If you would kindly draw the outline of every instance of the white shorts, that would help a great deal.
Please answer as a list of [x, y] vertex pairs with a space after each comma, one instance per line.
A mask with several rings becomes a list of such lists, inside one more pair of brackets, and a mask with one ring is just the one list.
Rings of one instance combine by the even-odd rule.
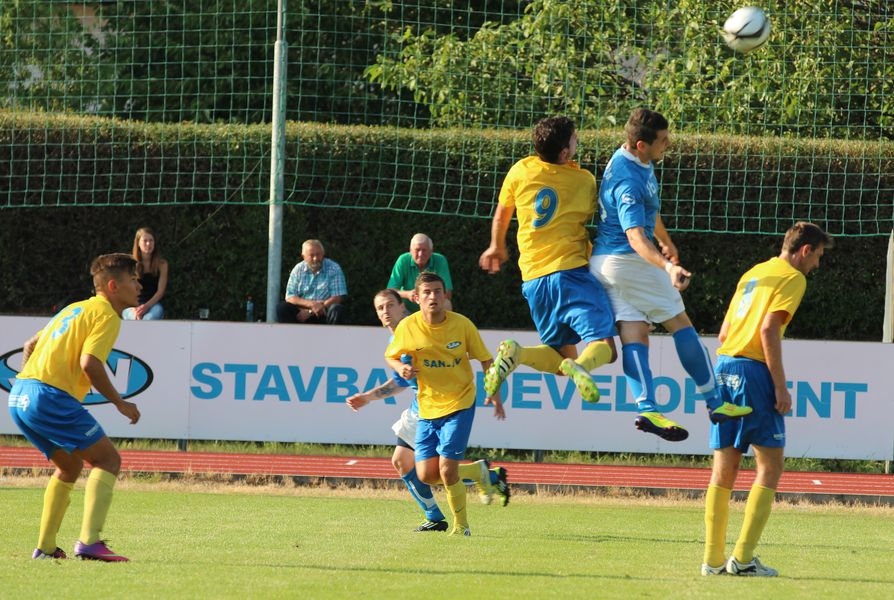
[[635, 253], [614, 255], [595, 255], [590, 257], [590, 270], [604, 286], [612, 304], [616, 321], [644, 321], [650, 323], [662, 323], [684, 312], [685, 308], [681, 295], [673, 285], [669, 276], [665, 271], [650, 264]]
[[392, 429], [396, 435], [409, 445], [411, 448], [415, 448], [416, 441], [416, 433], [418, 421], [418, 414], [406, 408], [402, 413], [400, 419], [392, 425]]

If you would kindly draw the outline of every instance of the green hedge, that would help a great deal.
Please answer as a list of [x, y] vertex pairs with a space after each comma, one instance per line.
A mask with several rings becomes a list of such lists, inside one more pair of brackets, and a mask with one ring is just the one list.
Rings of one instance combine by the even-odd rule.
[[[129, 251], [135, 229], [147, 223], [156, 229], [161, 250], [171, 263], [171, 279], [165, 303], [170, 318], [194, 318], [200, 306], [210, 306], [214, 319], [237, 320], [244, 318], [244, 297], [252, 295], [260, 313], [266, 301], [267, 208], [234, 206], [153, 207], [26, 209], [0, 211], [0, 271], [3, 275], [0, 312], [7, 314], [50, 314], [51, 306], [66, 298], [73, 300], [90, 294], [87, 266], [94, 255], [112, 251]], [[323, 239], [328, 255], [343, 266], [349, 283], [351, 322], [366, 325], [378, 324], [371, 306], [372, 295], [386, 284], [395, 257], [407, 249], [411, 235], [420, 230], [432, 235], [438, 250], [448, 255], [456, 288], [454, 300], [456, 309], [473, 319], [482, 328], [528, 329], [532, 325], [519, 291], [520, 277], [514, 262], [496, 276], [488, 276], [477, 267], [477, 257], [489, 241], [489, 222], [484, 219], [464, 219], [453, 217], [289, 206], [284, 210], [284, 242], [282, 286], [299, 255], [301, 240], [311, 237]], [[789, 337], [844, 340], [880, 340], [883, 311], [886, 238], [840, 238], [811, 279], [805, 300], [788, 332]], [[716, 334], [738, 275], [751, 264], [778, 253], [779, 240], [771, 236], [675, 234], [684, 263], [696, 274], [684, 296], [689, 314], [699, 330]]]
[[[65, 203], [82, 205], [30, 207], [30, 199], [16, 195], [44, 174], [49, 156], [64, 156], [71, 140], [91, 133], [95, 152], [110, 156], [109, 188], [126, 189], [121, 180], [142, 171], [156, 149], [176, 143], [169, 127], [106, 122], [100, 126], [81, 117], [69, 120], [31, 115], [0, 113], [0, 164], [11, 165], [0, 180], [8, 182], [7, 200], [0, 211], [0, 312], [7, 314], [48, 314], [57, 302], [90, 295], [87, 265], [95, 254], [130, 250], [135, 229], [147, 224], [156, 230], [161, 251], [171, 261], [171, 279], [165, 304], [170, 318], [194, 318], [200, 306], [209, 306], [215, 319], [242, 320], [245, 296], [252, 295], [260, 315], [265, 305], [268, 209], [256, 195], [253, 204], [192, 203], [190, 189], [164, 175], [164, 161], [156, 162], [160, 179], [177, 191], [153, 204], [135, 204], [143, 199], [126, 198], [118, 205], [91, 206], [92, 196], [88, 191], [65, 194]], [[348, 279], [352, 323], [377, 325], [370, 297], [386, 283], [395, 257], [406, 250], [413, 233], [428, 233], [450, 261], [455, 287], [454, 306], [484, 328], [530, 329], [531, 323], [519, 290], [520, 278], [513, 261], [500, 275], [488, 276], [477, 267], [477, 257], [489, 242], [489, 204], [481, 214], [426, 214], [421, 207], [408, 210], [370, 210], [322, 206], [327, 190], [296, 199], [284, 208], [282, 287], [299, 256], [301, 240], [313, 237], [323, 240], [329, 257], [342, 264]], [[810, 282], [806, 298], [788, 333], [790, 337], [845, 340], [880, 340], [883, 313], [886, 236], [871, 237], [839, 237]], [[777, 254], [781, 236], [679, 231], [672, 216], [667, 220], [685, 265], [696, 275], [684, 296], [690, 316], [701, 332], [716, 333], [739, 274], [751, 264]], [[335, 151], [347, 165], [378, 139], [389, 148], [396, 137], [418, 149], [411, 155], [422, 161], [425, 146], [457, 146], [457, 161], [469, 161], [471, 145], [500, 150], [479, 155], [510, 156], [526, 153], [527, 133], [423, 132], [290, 124], [289, 168], [298, 173], [317, 156]], [[215, 157], [215, 147], [263, 147], [270, 135], [261, 128], [204, 127], [195, 129], [195, 144], [208, 142], [202, 153]], [[590, 155], [581, 156], [584, 165], [603, 164], [617, 140], [617, 132], [583, 132]], [[209, 174], [202, 185], [219, 191], [219, 198], [233, 198], [228, 190], [240, 179], [210, 159], [196, 171]], [[794, 151], [765, 152], [763, 170], [791, 173]], [[59, 126], [41, 130], [41, 143], [29, 145], [27, 153], [14, 151], [34, 139], [37, 122]], [[677, 147], [708, 144], [706, 136], [675, 137]], [[50, 197], [63, 197], [50, 187], [61, 184], [59, 177], [45, 177], [40, 183]], [[830, 161], [825, 177], [835, 178], [847, 168], [846, 161]], [[340, 195], [363, 194], [364, 179], [357, 178], [352, 189], [338, 189]], [[143, 137], [138, 155], [129, 155], [120, 146], [135, 146], [134, 135]], [[800, 215], [779, 215], [781, 230]], [[486, 167], [498, 173], [509, 167], [495, 160]], [[729, 144], [768, 144], [767, 140], [733, 140]], [[63, 170], [76, 170], [76, 161], [58, 163]], [[860, 191], [853, 192], [854, 212], [860, 208]], [[665, 165], [665, 177], [685, 165]], [[491, 203], [496, 196], [500, 180], [492, 181]], [[664, 195], [673, 199], [674, 186], [667, 186]], [[792, 142], [788, 144], [827, 144], [831, 142]], [[709, 140], [718, 148], [723, 138]]]

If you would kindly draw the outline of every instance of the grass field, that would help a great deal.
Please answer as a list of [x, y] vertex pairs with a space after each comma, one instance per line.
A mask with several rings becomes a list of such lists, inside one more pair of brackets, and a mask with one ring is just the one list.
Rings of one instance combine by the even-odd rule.
[[[412, 533], [420, 516], [405, 492], [376, 489], [329, 489], [126, 480], [119, 483], [105, 533], [112, 548], [133, 559], [129, 564], [30, 560], [40, 516], [44, 479], [9, 477], [0, 478], [0, 522], [4, 523], [0, 559], [0, 598], [412, 598], [759, 598], [888, 598], [894, 588], [894, 508], [777, 504], [757, 554], [782, 574], [774, 579], [699, 576], [703, 537], [702, 504], [689, 500], [625, 497], [520, 495], [507, 507], [481, 505], [470, 495], [471, 538], [454, 538], [441, 533]], [[69, 552], [80, 527], [83, 483], [78, 484], [58, 541]], [[733, 503], [730, 532], [734, 537], [741, 521], [742, 503]]]

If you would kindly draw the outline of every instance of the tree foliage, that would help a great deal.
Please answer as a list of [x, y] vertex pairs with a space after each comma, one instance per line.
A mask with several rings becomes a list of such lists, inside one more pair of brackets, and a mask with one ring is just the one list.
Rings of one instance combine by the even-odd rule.
[[[891, 54], [894, 10], [886, 0], [767, 0], [763, 5], [774, 27], [768, 45], [745, 56], [725, 47], [718, 30], [731, 9], [727, 0], [481, 0], [465, 3], [443, 0], [292, 1], [286, 13], [288, 119], [351, 124], [524, 127], [543, 114], [566, 113], [588, 128], [618, 124], [635, 105], [648, 104], [665, 112], [680, 129], [750, 134], [875, 139], [890, 137], [894, 118], [894, 61]], [[276, 9], [270, 0], [136, 0], [90, 3], [7, 0], [0, 5], [0, 86], [7, 90], [3, 105], [39, 110], [64, 110], [148, 121], [257, 123], [271, 120]]]
[[533, 0], [521, 18], [507, 24], [486, 24], [467, 40], [431, 29], [416, 33], [409, 28], [391, 36], [398, 50], [380, 55], [366, 71], [367, 78], [391, 90], [410, 90], [416, 102], [426, 106], [438, 126], [486, 125], [514, 127], [536, 115], [559, 113], [575, 115], [585, 128], [623, 121], [633, 106], [646, 103], [665, 112], [678, 126], [695, 130], [720, 130], [732, 133], [872, 138], [889, 135], [894, 115], [894, 63], [889, 50], [894, 24], [889, 6], [884, 0], [849, 2], [834, 0], [795, 0], [764, 3], [775, 29], [767, 46], [743, 56], [724, 46], [718, 31], [729, 11], [728, 2], [701, 0], [634, 2], [627, 0]]
[[0, 106], [22, 108], [37, 111], [72, 110], [79, 112], [94, 112], [101, 99], [110, 92], [109, 81], [114, 81], [115, 75], [113, 66], [101, 59], [102, 39], [98, 28], [85, 27], [84, 22], [66, 6], [61, 7], [56, 3], [33, 0], [4, 0], [0, 5], [0, 89], [6, 90], [0, 97]]

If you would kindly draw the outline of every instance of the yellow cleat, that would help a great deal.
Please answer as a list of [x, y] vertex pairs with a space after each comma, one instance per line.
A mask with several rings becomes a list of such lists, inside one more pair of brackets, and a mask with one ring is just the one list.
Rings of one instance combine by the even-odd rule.
[[586, 402], [595, 403], [599, 401], [600, 395], [598, 388], [589, 373], [579, 364], [571, 358], [565, 358], [560, 365], [560, 371], [564, 374], [572, 379], [582, 397]]
[[657, 412], [642, 412], [635, 420], [635, 427], [641, 431], [657, 435], [667, 441], [675, 442], [684, 440], [688, 438], [688, 431], [679, 425]]
[[518, 356], [520, 348], [519, 344], [513, 340], [506, 340], [500, 343], [496, 357], [490, 367], [485, 374], [484, 381], [484, 386], [487, 398], [495, 395], [508, 376], [515, 370], [518, 365]]
[[735, 419], [739, 419], [752, 413], [752, 407], [733, 404], [725, 401], [721, 406], [713, 410], [709, 409], [709, 417], [712, 423], [717, 424], [723, 423]]

